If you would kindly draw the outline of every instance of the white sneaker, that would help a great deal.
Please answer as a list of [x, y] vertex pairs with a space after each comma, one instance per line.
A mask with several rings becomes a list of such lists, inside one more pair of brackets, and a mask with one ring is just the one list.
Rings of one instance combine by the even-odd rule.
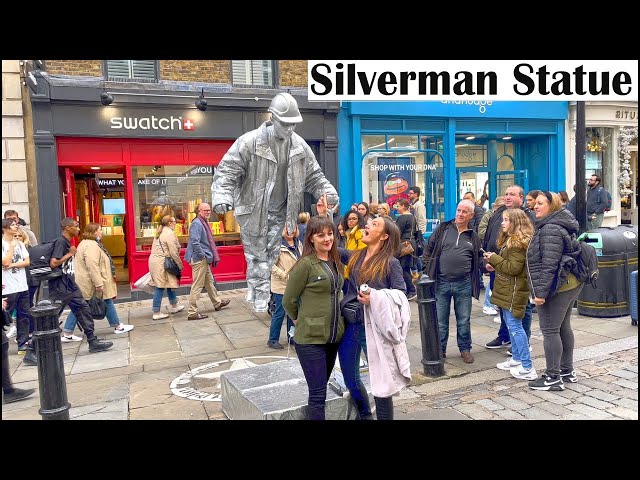
[[503, 362], [496, 364], [496, 368], [503, 370], [511, 370], [512, 368], [521, 366], [521, 362], [513, 360], [514, 359], [510, 358], [509, 359]]
[[169, 317], [169, 314], [165, 313], [154, 313], [152, 318], [154, 319], [152, 320], [157, 320], [164, 319]]
[[500, 316], [496, 316], [493, 320], [493, 322], [499, 324], [501, 323], [501, 319]]
[[17, 329], [16, 326], [12, 324], [9, 329], [8, 333], [5, 335], [9, 338], [11, 338], [16, 337], [17, 333]]
[[482, 311], [483, 311], [484, 314], [489, 315], [496, 315], [499, 313], [492, 307], [483, 307]]
[[79, 337], [72, 334], [73, 335], [68, 336], [64, 334], [61, 337], [61, 341], [64, 342], [80, 342], [82, 341], [82, 337]]
[[125, 333], [133, 329], [134, 327], [133, 325], [127, 324], [120, 324], [119, 327], [114, 328], [114, 333], [117, 334]]
[[511, 375], [516, 378], [526, 380], [537, 380], [537, 373], [534, 367], [528, 370], [524, 369], [521, 364], [520, 366], [512, 368], [510, 370]]
[[177, 305], [176, 307], [170, 306], [167, 308], [168, 312], [172, 314], [177, 313], [183, 310], [186, 307], [183, 305]]

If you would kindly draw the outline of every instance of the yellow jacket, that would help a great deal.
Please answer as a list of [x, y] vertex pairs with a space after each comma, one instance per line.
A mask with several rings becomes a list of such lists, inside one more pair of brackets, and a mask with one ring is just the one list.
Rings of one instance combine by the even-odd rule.
[[366, 248], [366, 244], [362, 240], [363, 234], [362, 230], [357, 225], [349, 232], [345, 232], [346, 239], [345, 248], [347, 250], [357, 250], [361, 249]]

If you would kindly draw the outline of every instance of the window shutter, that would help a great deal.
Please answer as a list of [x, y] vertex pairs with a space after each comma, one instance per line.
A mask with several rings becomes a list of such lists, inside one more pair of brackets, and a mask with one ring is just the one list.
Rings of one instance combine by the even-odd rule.
[[156, 60], [107, 60], [107, 79], [111, 81], [121, 81], [156, 82]]
[[243, 85], [274, 87], [273, 74], [273, 62], [269, 60], [232, 60], [232, 80], [234, 85]]

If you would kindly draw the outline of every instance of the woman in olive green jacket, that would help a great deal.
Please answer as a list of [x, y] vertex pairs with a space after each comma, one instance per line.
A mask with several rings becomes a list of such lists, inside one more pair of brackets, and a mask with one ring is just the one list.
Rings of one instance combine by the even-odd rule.
[[500, 249], [500, 253], [488, 252], [484, 254], [485, 259], [495, 268], [496, 274], [490, 302], [501, 307], [510, 336], [513, 356], [509, 360], [497, 364], [497, 368], [510, 371], [513, 376], [520, 379], [532, 380], [537, 378], [537, 374], [532, 364], [527, 336], [522, 325], [522, 321], [529, 298], [529, 288], [525, 266], [527, 249], [533, 234], [533, 226], [526, 213], [520, 209], [507, 209], [502, 212], [501, 231], [496, 244]]
[[342, 297], [343, 269], [335, 242], [333, 221], [327, 217], [316, 216], [309, 221], [305, 237], [302, 256], [290, 272], [282, 302], [284, 309], [295, 325], [295, 348], [308, 385], [308, 418], [314, 420], [324, 420], [327, 383], [336, 360], [339, 343], [344, 331], [344, 322], [340, 310], [340, 302]]

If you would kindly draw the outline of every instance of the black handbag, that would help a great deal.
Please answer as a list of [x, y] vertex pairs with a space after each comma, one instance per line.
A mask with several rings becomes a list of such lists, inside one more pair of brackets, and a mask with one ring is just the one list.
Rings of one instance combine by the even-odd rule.
[[159, 243], [163, 252], [165, 256], [163, 265], [165, 270], [172, 275], [176, 276], [179, 280], [181, 277], [181, 270], [173, 258], [165, 254], [164, 249], [160, 240], [159, 239]]
[[88, 302], [93, 320], [100, 320], [105, 318], [106, 314], [106, 303], [102, 298], [98, 298], [95, 294]]
[[354, 299], [349, 301], [343, 305], [341, 310], [344, 318], [347, 323], [360, 323], [363, 319], [363, 305], [356, 299]]

